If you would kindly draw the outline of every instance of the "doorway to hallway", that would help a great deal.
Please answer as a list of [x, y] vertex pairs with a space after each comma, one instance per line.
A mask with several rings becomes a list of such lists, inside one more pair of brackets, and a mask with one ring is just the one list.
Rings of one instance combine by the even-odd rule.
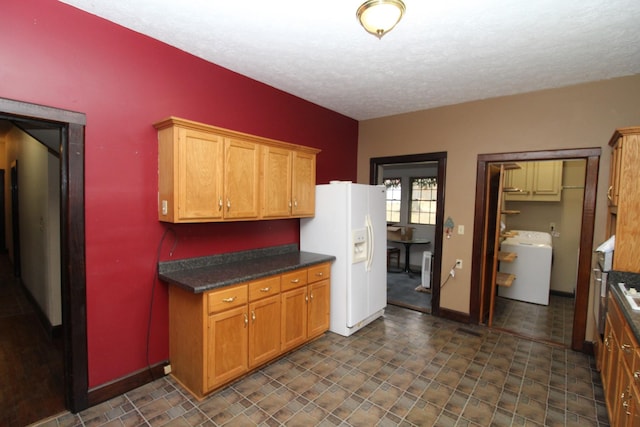
[[89, 407], [87, 341], [86, 306], [85, 246], [84, 197], [84, 127], [87, 119], [84, 114], [55, 108], [0, 98], [0, 119], [19, 124], [21, 129], [27, 129], [35, 134], [53, 132], [57, 134], [56, 142], [47, 145], [50, 150], [60, 153], [59, 175], [60, 205], [60, 272], [62, 311], [62, 326], [64, 386], [64, 400], [66, 409], [76, 412]]

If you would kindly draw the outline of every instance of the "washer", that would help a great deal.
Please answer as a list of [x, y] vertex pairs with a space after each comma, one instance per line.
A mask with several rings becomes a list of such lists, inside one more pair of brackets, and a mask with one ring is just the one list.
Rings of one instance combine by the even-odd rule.
[[517, 253], [517, 258], [512, 262], [501, 262], [499, 270], [501, 272], [513, 274], [516, 278], [510, 287], [499, 287], [498, 295], [506, 298], [543, 305], [549, 305], [549, 297], [552, 259], [552, 239], [550, 233], [522, 230], [512, 230], [518, 232], [516, 236], [505, 239], [501, 245], [501, 251]]

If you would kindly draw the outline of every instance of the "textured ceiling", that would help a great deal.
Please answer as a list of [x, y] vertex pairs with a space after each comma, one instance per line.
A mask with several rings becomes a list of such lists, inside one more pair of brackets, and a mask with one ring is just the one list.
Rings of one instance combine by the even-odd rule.
[[380, 40], [364, 31], [355, 18], [355, 11], [364, 0], [232, 0], [60, 0], [68, 4], [164, 42], [231, 70], [358, 120], [375, 118], [469, 101], [558, 87], [640, 73], [640, 0], [456, 0], [405, 0], [406, 14], [396, 28]]

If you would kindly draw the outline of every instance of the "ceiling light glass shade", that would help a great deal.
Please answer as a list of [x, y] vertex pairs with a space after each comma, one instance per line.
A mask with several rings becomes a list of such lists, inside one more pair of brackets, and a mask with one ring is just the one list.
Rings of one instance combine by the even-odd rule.
[[368, 0], [358, 8], [356, 15], [361, 24], [366, 31], [380, 38], [385, 34], [395, 27], [402, 17], [405, 11], [405, 4], [400, 0]]

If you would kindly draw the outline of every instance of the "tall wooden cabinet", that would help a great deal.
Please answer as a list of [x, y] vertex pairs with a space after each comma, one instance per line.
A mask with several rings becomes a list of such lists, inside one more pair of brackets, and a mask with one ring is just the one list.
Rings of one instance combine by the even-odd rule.
[[622, 271], [640, 273], [640, 243], [640, 190], [640, 127], [630, 127], [616, 130], [609, 143], [612, 148], [612, 160], [610, 174], [610, 186], [608, 190], [608, 235], [615, 235], [615, 249], [612, 269]]
[[313, 216], [315, 207], [316, 155], [320, 150], [255, 136], [172, 117], [157, 123], [159, 167], [158, 176], [158, 216], [160, 221], [173, 222], [204, 222], [272, 219]]

